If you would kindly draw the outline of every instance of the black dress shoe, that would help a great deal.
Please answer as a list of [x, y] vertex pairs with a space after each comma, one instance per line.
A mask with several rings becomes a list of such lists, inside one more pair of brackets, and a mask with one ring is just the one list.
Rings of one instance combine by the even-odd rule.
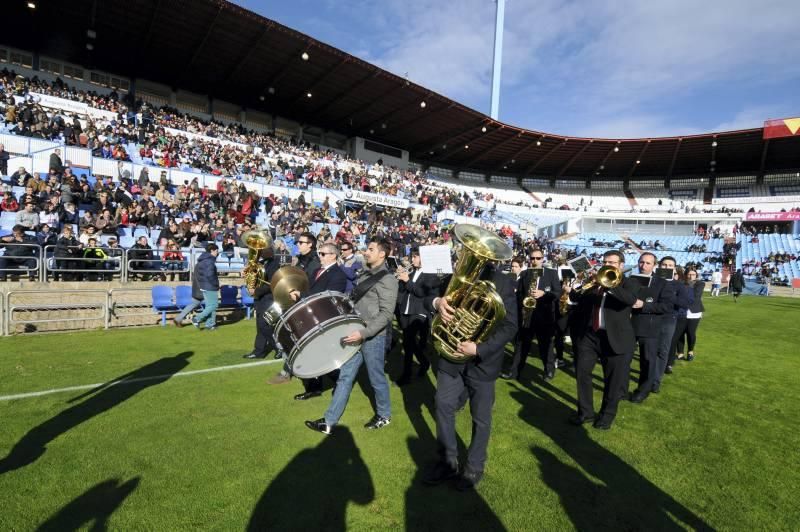
[[605, 418], [601, 418], [596, 420], [593, 424], [593, 428], [600, 430], [610, 430], [613, 423], [612, 419]]
[[577, 413], [571, 415], [568, 420], [571, 425], [580, 426], [586, 423], [592, 422], [596, 419], [594, 415], [581, 415]]
[[466, 469], [459, 477], [455, 484], [456, 489], [460, 491], [468, 491], [474, 489], [477, 484], [479, 483], [482, 478], [482, 473], [473, 472]]
[[651, 393], [658, 394], [660, 391], [660, 383], [656, 383], [652, 386]]
[[510, 380], [514, 378], [512, 374], [509, 372], [502, 372], [499, 377], [505, 380]]
[[314, 397], [320, 396], [323, 393], [320, 391], [309, 391], [307, 392], [301, 393], [294, 396], [295, 401], [296, 400], [307, 400]]
[[431, 470], [427, 472], [423, 478], [423, 483], [427, 485], [438, 485], [448, 480], [458, 476], [458, 467], [457, 463], [453, 464], [443, 461], [438, 461]]
[[332, 431], [332, 427], [326, 423], [324, 418], [313, 421], [305, 420], [305, 425], [309, 428], [318, 432], [328, 435], [330, 435]]
[[243, 358], [248, 359], [259, 359], [264, 358], [267, 356], [264, 354], [259, 354], [255, 352], [251, 352], [246, 355], [243, 356]]
[[671, 365], [667, 365], [665, 369], [665, 374], [672, 374], [673, 372], [673, 368]]
[[631, 395], [630, 400], [633, 403], [639, 404], [645, 401], [649, 394], [648, 392], [636, 391]]
[[554, 379], [554, 371], [550, 371], [546, 373], [544, 379], [546, 381], [550, 381]]

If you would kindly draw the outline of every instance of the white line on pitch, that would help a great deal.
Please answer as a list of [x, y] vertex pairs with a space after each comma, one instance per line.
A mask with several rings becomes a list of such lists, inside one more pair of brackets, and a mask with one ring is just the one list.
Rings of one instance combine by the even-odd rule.
[[0, 401], [5, 401], [43, 396], [58, 393], [86, 390], [101, 387], [107, 388], [113, 386], [155, 380], [195, 375], [213, 372], [246, 368], [284, 362], [282, 359], [246, 363], [203, 369], [189, 371], [172, 374], [143, 377], [118, 381], [114, 381], [107, 383], [99, 383], [53, 389], [12, 395], [0, 396]]

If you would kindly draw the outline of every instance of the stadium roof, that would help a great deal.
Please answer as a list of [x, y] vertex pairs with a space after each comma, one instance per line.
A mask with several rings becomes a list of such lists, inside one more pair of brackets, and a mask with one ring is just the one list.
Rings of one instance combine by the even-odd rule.
[[[65, 2], [46, 0], [29, 10], [21, 0], [4, 6], [6, 20], [22, 22], [7, 25], [0, 39], [16, 47], [107, 72], [155, 81], [283, 116], [310, 125], [353, 136], [357, 135], [408, 150], [412, 161], [483, 173], [556, 178], [629, 178], [709, 175], [713, 167], [717, 174], [762, 174], [800, 169], [800, 135], [763, 141], [761, 128], [681, 137], [641, 139], [600, 139], [566, 137], [510, 126], [292, 29], [223, 0], [72, 0]], [[89, 28], [97, 33], [94, 39], [87, 38]], [[91, 40], [93, 51], [86, 49]]]

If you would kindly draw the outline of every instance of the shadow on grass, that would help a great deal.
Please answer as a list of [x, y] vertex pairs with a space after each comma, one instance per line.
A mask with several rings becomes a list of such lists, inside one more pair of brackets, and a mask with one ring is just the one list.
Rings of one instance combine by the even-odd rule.
[[147, 388], [163, 383], [188, 365], [193, 352], [183, 352], [174, 356], [163, 358], [116, 378], [70, 400], [69, 404], [84, 399], [86, 400], [61, 412], [32, 429], [17, 443], [6, 457], [0, 460], [0, 474], [15, 470], [35, 462], [46, 450], [47, 445], [61, 435], [96, 416], [109, 410], [129, 399]]
[[346, 507], [351, 501], [362, 506], [371, 503], [375, 496], [372, 478], [349, 429], [344, 426], [337, 426], [332, 435], [325, 437], [315, 448], [302, 450], [272, 481], [262, 495], [253, 511], [247, 529], [251, 531], [274, 530], [346, 530]]
[[[408, 447], [410, 455], [416, 467], [416, 472], [406, 492], [405, 501], [405, 529], [411, 531], [464, 529], [464, 522], [469, 524], [468, 528], [485, 531], [505, 530], [504, 526], [483, 498], [476, 491], [458, 492], [451, 485], [445, 484], [433, 487], [424, 485], [422, 479], [428, 468], [433, 466], [437, 458], [438, 444], [435, 436], [424, 417], [426, 411], [435, 419], [435, 388], [427, 374], [408, 385], [401, 387], [405, 411], [417, 435], [408, 439]], [[459, 437], [459, 452], [462, 457], [465, 453], [463, 442]]]
[[510, 395], [522, 405], [518, 416], [548, 437], [566, 453], [583, 471], [562, 462], [547, 450], [534, 446], [531, 451], [538, 458], [544, 482], [559, 495], [563, 508], [577, 530], [678, 530], [687, 527], [694, 530], [713, 530], [702, 519], [651, 482], [630, 465], [589, 437], [585, 428], [568, 425], [567, 420], [572, 410], [550, 394], [550, 387], [522, 389], [511, 383], [513, 389]]
[[107, 480], [94, 486], [69, 503], [38, 527], [37, 531], [42, 532], [72, 530], [78, 530], [92, 523], [90, 530], [100, 532], [108, 530], [108, 521], [110, 517], [122, 504], [129, 495], [137, 488], [140, 481], [138, 476], [122, 484], [118, 479]]

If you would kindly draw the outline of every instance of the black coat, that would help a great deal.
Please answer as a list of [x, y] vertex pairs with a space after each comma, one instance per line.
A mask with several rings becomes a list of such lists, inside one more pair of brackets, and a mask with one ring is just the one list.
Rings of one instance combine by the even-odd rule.
[[312, 251], [305, 255], [298, 255], [297, 267], [303, 270], [308, 275], [309, 286], [313, 284], [315, 272], [319, 269], [321, 264], [316, 251]]
[[327, 291], [334, 291], [344, 293], [347, 285], [347, 278], [344, 272], [338, 264], [334, 264], [326, 270], [322, 271], [317, 279], [315, 271], [312, 280], [308, 293], [302, 295], [311, 295]]
[[[620, 286], [607, 291], [603, 312], [606, 333], [612, 350], [617, 354], [632, 354], [636, 343], [636, 338], [631, 320], [631, 307], [635, 302], [637, 298], [638, 285], [627, 277]], [[575, 336], [572, 341], [580, 342], [590, 329], [592, 324], [592, 314], [595, 306], [599, 306], [602, 301], [602, 294], [592, 289], [582, 293], [570, 292], [570, 299], [578, 304], [573, 309], [571, 335]]]
[[705, 282], [699, 280], [693, 285], [694, 295], [693, 302], [689, 308], [689, 311], [694, 313], [703, 312], [704, 310], [704, 306], [702, 300], [703, 295], [705, 286]]
[[[514, 289], [514, 279], [496, 269], [486, 268], [480, 278], [492, 281], [505, 306], [506, 316], [495, 328], [489, 338], [477, 345], [477, 356], [463, 363], [452, 362], [442, 357], [438, 360], [438, 369], [453, 376], [467, 373], [479, 380], [488, 381], [497, 379], [502, 369], [505, 345], [513, 339], [517, 332], [518, 322]], [[434, 312], [433, 302], [436, 297], [443, 296], [450, 281], [446, 276], [441, 282], [439, 293], [426, 298], [425, 305], [429, 311]]]
[[[546, 293], [537, 300], [536, 308], [533, 311], [531, 319], [531, 326], [535, 323], [554, 323], [556, 320], [556, 314], [557, 306], [561, 293], [561, 283], [559, 280], [557, 271], [549, 268], [544, 268], [541, 276], [538, 282], [538, 289], [542, 290]], [[534, 277], [532, 269], [528, 269], [521, 272], [516, 289], [517, 308], [520, 321], [520, 327], [522, 327], [522, 302], [529, 295], [532, 281]]]
[[[408, 315], [424, 315], [429, 318], [431, 314], [425, 305], [425, 300], [432, 295], [439, 295], [440, 277], [434, 274], [421, 273], [416, 281], [413, 281], [414, 275], [413, 271], [409, 273], [409, 280], [406, 282], [399, 281], [398, 286], [398, 296], [396, 308], [396, 312], [401, 320], [408, 306]], [[405, 327], [402, 322], [400, 327]]]
[[644, 302], [643, 308], [632, 310], [632, 320], [636, 336], [640, 338], [650, 338], [659, 336], [663, 315], [672, 315], [676, 294], [671, 284], [662, 278], [653, 276], [648, 287], [640, 287], [636, 297]]

